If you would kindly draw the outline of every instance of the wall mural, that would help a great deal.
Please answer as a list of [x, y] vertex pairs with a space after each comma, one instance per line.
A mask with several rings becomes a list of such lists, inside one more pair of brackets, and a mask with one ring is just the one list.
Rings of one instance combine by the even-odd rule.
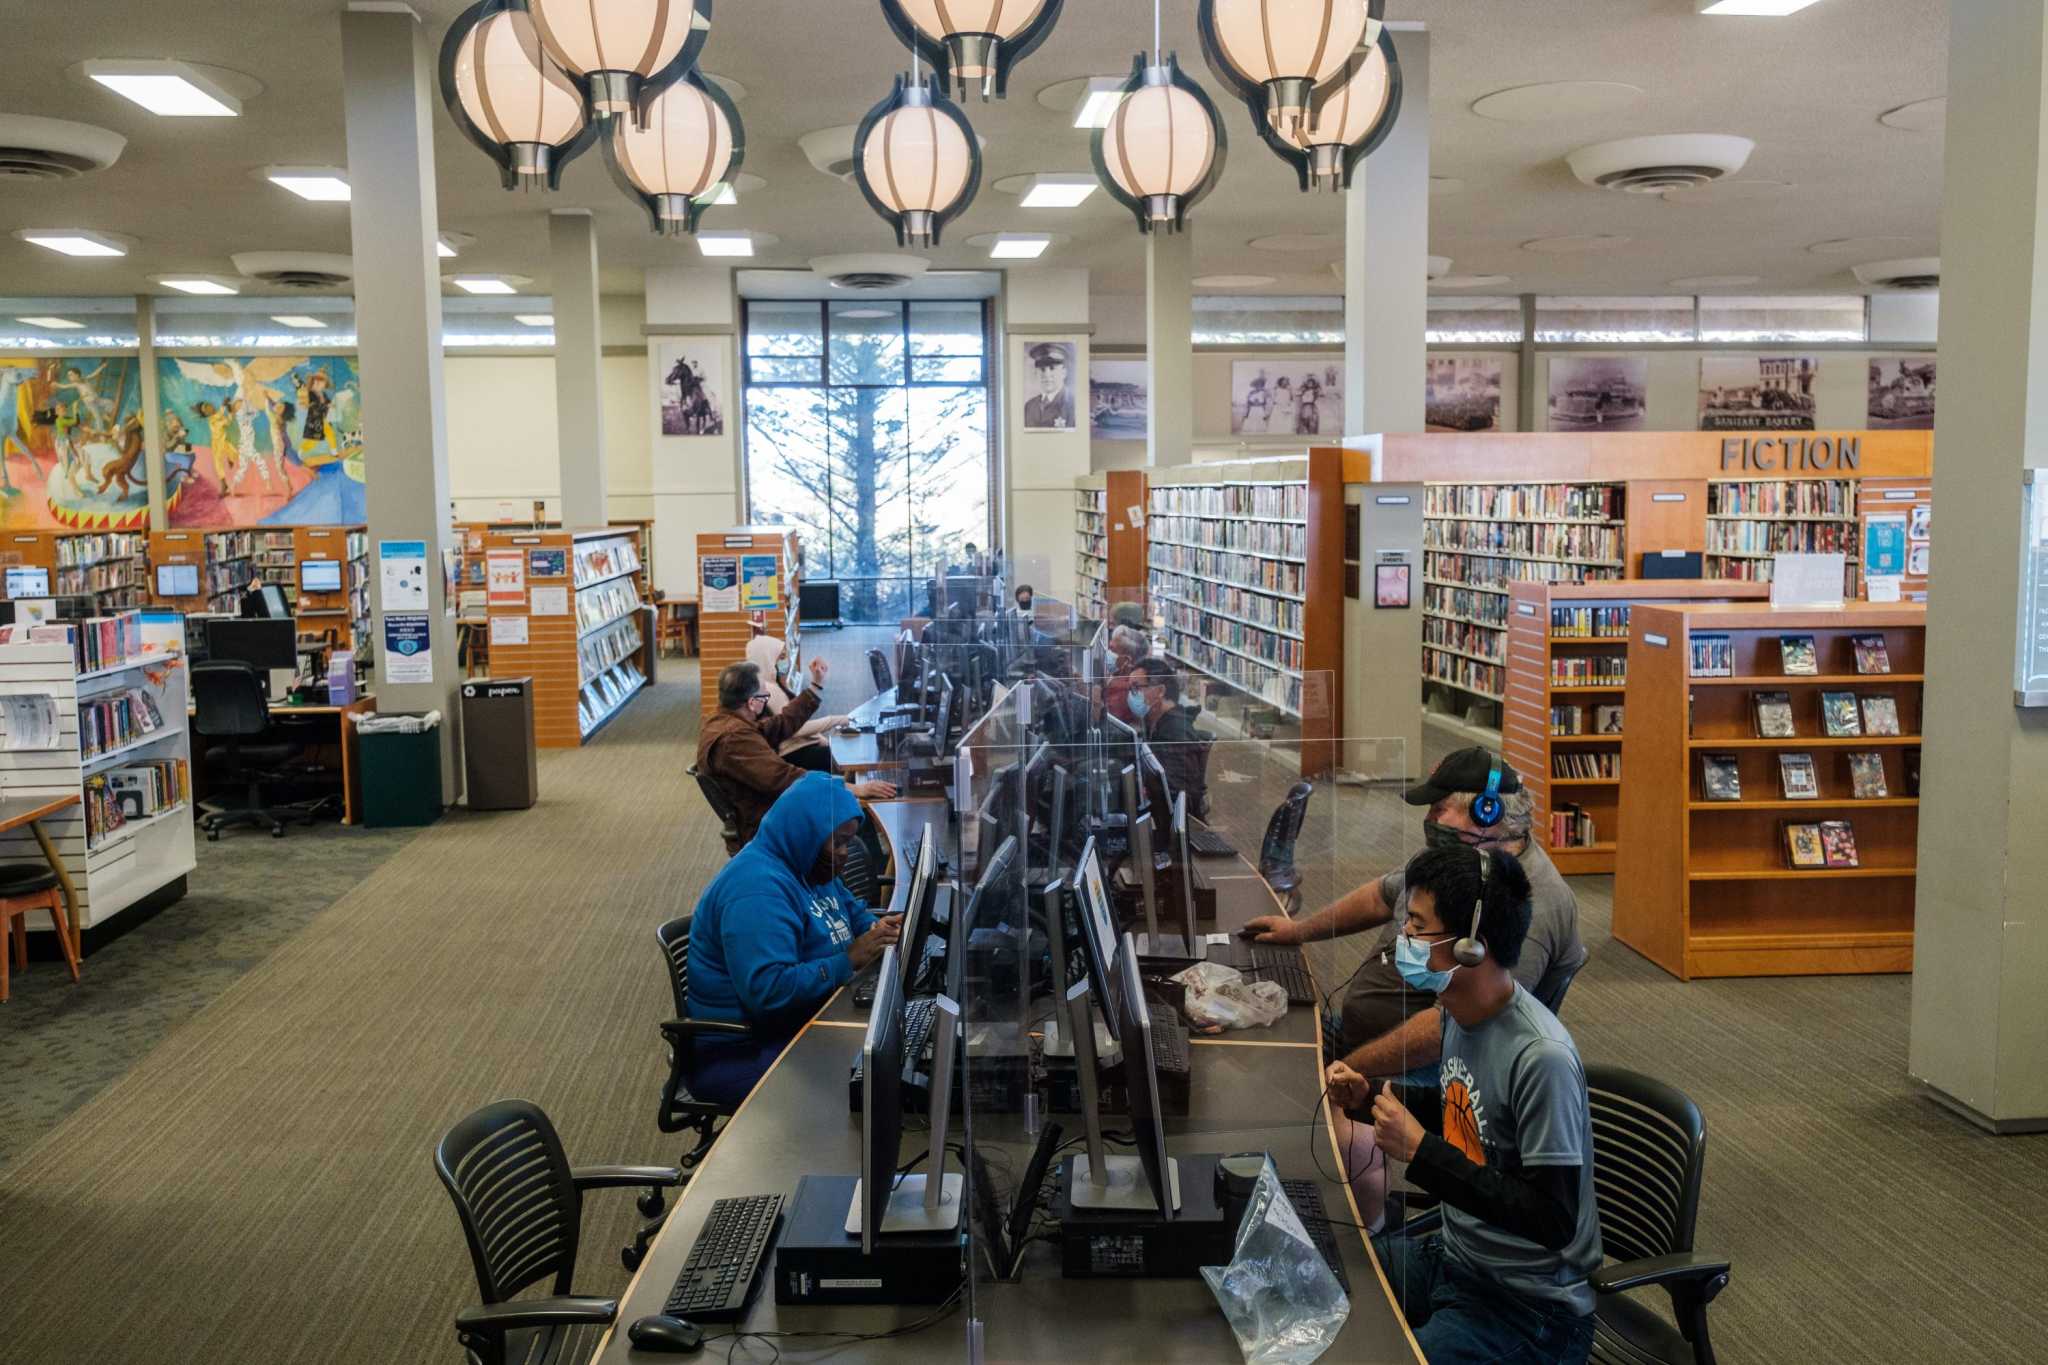
[[0, 528], [89, 530], [145, 528], [149, 516], [138, 362], [135, 357], [0, 357]]
[[353, 359], [338, 356], [262, 355], [229, 357], [160, 357], [158, 362], [168, 524], [176, 528], [251, 525], [355, 524], [366, 519], [359, 385]]

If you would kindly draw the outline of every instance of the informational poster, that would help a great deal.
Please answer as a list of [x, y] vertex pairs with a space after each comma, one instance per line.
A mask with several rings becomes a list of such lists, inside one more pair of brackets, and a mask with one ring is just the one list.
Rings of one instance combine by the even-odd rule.
[[529, 641], [528, 617], [524, 616], [493, 616], [490, 621], [490, 645], [526, 645]]
[[487, 553], [487, 603], [492, 606], [526, 606], [526, 555], [518, 550], [494, 550]]
[[770, 554], [750, 554], [741, 557], [741, 608], [745, 610], [766, 610], [777, 606], [779, 592], [779, 573], [777, 556]]
[[385, 612], [413, 613], [428, 611], [427, 545], [424, 541], [383, 540], [378, 543], [379, 574], [382, 594], [381, 605]]
[[564, 585], [547, 586], [535, 584], [531, 589], [530, 600], [530, 614], [537, 616], [565, 616], [569, 614], [569, 589]]
[[739, 610], [738, 561], [734, 555], [704, 556], [701, 561], [702, 584], [701, 588], [700, 609], [704, 612], [735, 612]]
[[528, 550], [528, 576], [533, 579], [566, 577], [567, 572], [567, 551], [560, 547]]
[[[380, 663], [380, 680], [391, 684], [431, 683], [434, 679], [429, 616], [422, 611], [397, 614], [387, 612], [384, 617], [385, 658]], [[424, 545], [421, 549], [421, 572], [424, 573]]]
[[1899, 601], [1901, 581], [1907, 567], [1907, 515], [1902, 512], [1895, 514], [1874, 514], [1866, 517], [1863, 526], [1865, 589], [1867, 600], [1881, 602]]

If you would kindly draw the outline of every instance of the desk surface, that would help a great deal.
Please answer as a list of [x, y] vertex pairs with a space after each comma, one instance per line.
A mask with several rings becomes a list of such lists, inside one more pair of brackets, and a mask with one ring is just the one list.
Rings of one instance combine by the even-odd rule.
[[0, 797], [0, 832], [9, 831], [48, 817], [80, 803], [80, 795], [74, 793], [56, 797]]
[[[899, 765], [901, 760], [883, 760], [880, 739], [871, 729], [868, 733], [846, 734], [835, 730], [827, 737], [834, 765], [843, 773], [858, 773]], [[884, 693], [876, 693], [848, 714], [851, 722], [872, 727], [879, 721], [881, 708], [894, 697], [892, 689]]]

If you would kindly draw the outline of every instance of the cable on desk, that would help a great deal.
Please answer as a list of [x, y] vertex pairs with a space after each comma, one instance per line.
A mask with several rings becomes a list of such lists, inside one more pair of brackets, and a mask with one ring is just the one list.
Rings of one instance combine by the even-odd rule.
[[771, 1350], [770, 1365], [780, 1361], [782, 1353], [778, 1340], [818, 1339], [851, 1342], [881, 1341], [904, 1337], [926, 1330], [951, 1316], [958, 1308], [965, 1290], [964, 1281], [944, 1302], [924, 1317], [899, 1327], [875, 1333], [860, 1333], [840, 1331], [738, 1331], [706, 1337], [703, 1343], [708, 1346], [714, 1342], [733, 1342], [727, 1349], [728, 1362], [739, 1344], [751, 1339], [765, 1342]]

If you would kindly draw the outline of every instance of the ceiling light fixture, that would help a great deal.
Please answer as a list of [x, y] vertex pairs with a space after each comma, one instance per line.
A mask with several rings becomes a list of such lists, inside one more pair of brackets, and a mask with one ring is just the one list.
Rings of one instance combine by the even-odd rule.
[[514, 321], [529, 327], [551, 329], [554, 325], [555, 319], [551, 314], [514, 314]]
[[1099, 186], [1091, 175], [1041, 174], [1031, 177], [1029, 186], [1022, 195], [1020, 206], [1029, 209], [1060, 209], [1077, 207], [1088, 199]]
[[14, 319], [18, 322], [48, 330], [83, 330], [86, 324], [62, 317], [46, 316], [21, 316]]
[[614, 120], [605, 147], [607, 161], [620, 188], [644, 208], [657, 235], [678, 236], [694, 232], [701, 214], [722, 188], [730, 193], [729, 180], [744, 159], [744, 132], [737, 111], [722, 91], [693, 71], [645, 101], [642, 110], [644, 121]]
[[1361, 43], [1378, 40], [1377, 21], [1385, 0], [1200, 0], [1196, 16], [1202, 47], [1214, 76], [1249, 106], [1256, 125], [1269, 128], [1292, 142], [1309, 116], [1312, 94], [1332, 82]]
[[335, 168], [313, 167], [284, 167], [272, 166], [262, 172], [265, 179], [305, 200], [324, 203], [347, 203], [352, 196], [345, 172]]
[[83, 73], [94, 82], [161, 117], [236, 117], [242, 112], [239, 99], [198, 70], [182, 62], [169, 60], [90, 60], [82, 64]]
[[936, 76], [920, 76], [916, 51], [910, 75], [897, 75], [891, 93], [867, 113], [856, 132], [853, 159], [854, 178], [871, 206], [894, 229], [899, 246], [927, 248], [938, 245], [944, 227], [972, 203], [980, 187], [981, 159], [978, 141], [963, 111], [945, 95]]
[[997, 234], [989, 247], [989, 256], [993, 259], [1035, 259], [1044, 254], [1052, 242], [1051, 236], [1043, 234], [1004, 234]]
[[746, 258], [754, 256], [754, 243], [752, 234], [745, 232], [701, 232], [694, 235], [701, 255], [712, 257]]
[[444, 39], [438, 64], [442, 100], [458, 129], [499, 166], [503, 188], [558, 188], [563, 168], [596, 140], [597, 128], [586, 119], [583, 94], [565, 71], [544, 50], [532, 16], [512, 0], [481, 0], [457, 18]]
[[709, 33], [713, 0], [524, 0], [548, 55], [574, 78], [584, 94], [588, 116], [595, 122], [633, 111], [636, 121], [645, 127], [648, 101], [693, 69]]
[[1783, 17], [1805, 9], [1817, 0], [1698, 0], [1698, 14], [1721, 17], [1722, 16]]
[[1382, 32], [1376, 44], [1347, 58], [1329, 88], [1315, 98], [1291, 139], [1269, 124], [1261, 125], [1262, 136], [1272, 150], [1296, 169], [1303, 191], [1326, 187], [1334, 193], [1350, 186], [1356, 166], [1384, 142], [1398, 119], [1402, 95], [1402, 76], [1390, 33]]
[[941, 89], [949, 87], [962, 99], [976, 86], [983, 100], [1004, 98], [1011, 69], [1043, 43], [1061, 13], [1063, 0], [912, 0], [881, 0], [885, 17], [895, 35], [938, 72]]
[[302, 330], [325, 330], [329, 324], [319, 318], [308, 315], [272, 315], [272, 321], [287, 327]]
[[232, 296], [238, 294], [238, 289], [221, 281], [208, 277], [159, 277], [154, 280], [157, 284], [189, 295], [208, 296]]
[[1099, 129], [1107, 125], [1116, 108], [1122, 101], [1127, 77], [1092, 77], [1087, 80], [1085, 88], [1074, 106], [1074, 127], [1082, 129]]
[[1109, 124], [1093, 133], [1091, 153], [1102, 188], [1136, 216], [1142, 232], [1175, 232], [1184, 224], [1187, 211], [1211, 191], [1222, 173], [1228, 141], [1218, 110], [1205, 92], [1182, 72], [1174, 56], [1161, 55], [1157, 47], [1159, 18], [1156, 0], [1154, 61], [1139, 53]]
[[472, 295], [511, 295], [516, 293], [516, 287], [502, 277], [492, 276], [458, 276], [450, 280], [456, 287]]
[[22, 229], [15, 234], [19, 239], [68, 256], [85, 258], [106, 257], [121, 257], [127, 254], [126, 246], [119, 240], [105, 234], [82, 230], [58, 229]]

